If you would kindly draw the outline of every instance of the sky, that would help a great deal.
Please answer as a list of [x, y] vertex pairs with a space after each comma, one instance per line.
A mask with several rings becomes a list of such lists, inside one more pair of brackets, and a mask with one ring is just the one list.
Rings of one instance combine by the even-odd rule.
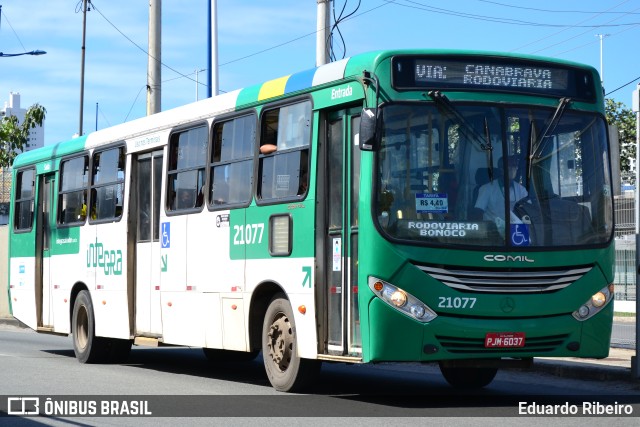
[[[337, 0], [333, 4], [336, 15], [355, 13], [339, 23], [334, 35], [334, 56], [338, 59], [377, 49], [424, 48], [482, 50], [532, 54], [586, 63], [600, 70], [602, 41], [602, 66], [605, 91], [609, 97], [631, 109], [631, 94], [640, 80], [640, 55], [636, 52], [640, 35], [640, 0], [578, 0], [525, 2], [513, 0]], [[40, 56], [0, 57], [0, 108], [8, 101], [10, 92], [20, 92], [22, 109], [37, 103], [46, 108], [45, 146], [69, 139], [79, 131], [82, 30], [82, 0], [1, 0], [0, 51], [7, 54], [41, 50], [48, 52]], [[274, 2], [252, 0], [217, 0], [219, 90], [226, 92], [315, 67], [317, 0], [281, 0]], [[83, 129], [86, 133], [146, 116], [146, 98], [149, 0], [90, 0], [93, 6], [87, 14]], [[162, 0], [162, 111], [207, 97], [207, 73], [208, 63], [208, 0]]]

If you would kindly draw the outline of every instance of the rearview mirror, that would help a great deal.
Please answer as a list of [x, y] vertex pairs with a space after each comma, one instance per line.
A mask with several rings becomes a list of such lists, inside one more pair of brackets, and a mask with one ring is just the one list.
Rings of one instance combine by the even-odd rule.
[[361, 150], [368, 151], [373, 151], [377, 149], [377, 108], [364, 108], [362, 111], [360, 123], [359, 144]]

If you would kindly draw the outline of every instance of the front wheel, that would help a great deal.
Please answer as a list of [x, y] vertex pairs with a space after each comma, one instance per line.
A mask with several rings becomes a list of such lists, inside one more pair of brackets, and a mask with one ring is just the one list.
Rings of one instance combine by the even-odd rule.
[[486, 367], [478, 368], [452, 367], [444, 366], [441, 362], [439, 365], [442, 374], [447, 382], [453, 387], [461, 389], [478, 389], [486, 386], [491, 383], [497, 374], [498, 368]]
[[297, 339], [295, 323], [292, 310], [289, 302], [283, 294], [279, 294], [273, 297], [265, 314], [262, 333], [262, 347], [265, 369], [270, 382], [276, 390], [286, 392], [294, 392], [302, 390], [313, 380], [319, 371], [321, 365], [318, 360], [304, 359], [297, 356]]

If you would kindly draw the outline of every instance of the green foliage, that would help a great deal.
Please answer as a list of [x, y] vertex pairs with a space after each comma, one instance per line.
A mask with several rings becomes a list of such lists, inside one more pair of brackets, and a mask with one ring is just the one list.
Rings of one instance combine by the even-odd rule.
[[612, 99], [605, 99], [605, 111], [608, 124], [617, 126], [619, 134], [620, 160], [620, 170], [623, 175], [630, 173], [630, 159], [635, 159], [636, 155], [636, 119], [635, 115], [631, 109], [625, 108], [624, 104], [620, 102], [616, 102]]
[[0, 167], [10, 167], [18, 153], [24, 150], [28, 141], [29, 131], [37, 126], [41, 126], [45, 118], [46, 113], [46, 109], [40, 105], [36, 103], [29, 108], [25, 114], [24, 121], [20, 124], [16, 116], [4, 116], [0, 122]]

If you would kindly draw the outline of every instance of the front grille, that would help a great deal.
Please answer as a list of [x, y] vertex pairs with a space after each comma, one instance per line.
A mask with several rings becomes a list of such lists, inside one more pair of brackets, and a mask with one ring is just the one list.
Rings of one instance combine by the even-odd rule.
[[526, 270], [522, 269], [516, 270], [484, 270], [460, 269], [454, 267], [415, 265], [421, 270], [428, 274], [433, 278], [452, 288], [466, 291], [494, 293], [534, 293], [555, 291], [566, 287], [579, 279], [589, 272], [594, 267], [590, 266], [575, 267], [570, 269], [544, 270], [536, 269]]
[[437, 335], [436, 338], [439, 342], [442, 348], [450, 353], [461, 354], [470, 354], [507, 353], [513, 354], [524, 353], [549, 353], [558, 349], [567, 339], [569, 335], [565, 334], [561, 335], [555, 335], [543, 337], [526, 337], [524, 347], [514, 348], [484, 348], [484, 338], [468, 338], [444, 336]]

